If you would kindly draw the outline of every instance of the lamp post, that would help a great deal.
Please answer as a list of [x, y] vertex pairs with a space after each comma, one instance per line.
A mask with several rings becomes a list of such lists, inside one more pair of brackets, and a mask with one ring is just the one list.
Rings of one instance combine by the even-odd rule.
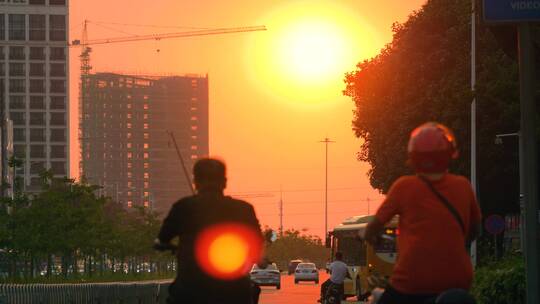
[[326, 238], [328, 231], [328, 144], [331, 143], [335, 143], [335, 141], [331, 141], [328, 137], [323, 140], [319, 142], [324, 143], [325, 143], [325, 228], [324, 232], [325, 238]]

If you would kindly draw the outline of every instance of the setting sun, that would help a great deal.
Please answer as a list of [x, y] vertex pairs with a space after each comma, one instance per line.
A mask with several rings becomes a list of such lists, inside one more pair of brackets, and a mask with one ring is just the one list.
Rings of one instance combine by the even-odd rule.
[[[348, 71], [358, 62], [358, 58], [365, 58], [375, 54], [379, 45], [376, 36], [367, 24], [363, 23], [360, 17], [338, 5], [327, 2], [314, 2], [310, 1], [284, 5], [268, 14], [262, 21], [268, 26], [268, 33], [253, 36], [248, 55], [248, 65], [257, 86], [271, 95], [283, 97], [295, 104], [308, 105], [326, 105], [341, 94], [343, 76]], [[308, 5], [310, 10], [305, 10]]]

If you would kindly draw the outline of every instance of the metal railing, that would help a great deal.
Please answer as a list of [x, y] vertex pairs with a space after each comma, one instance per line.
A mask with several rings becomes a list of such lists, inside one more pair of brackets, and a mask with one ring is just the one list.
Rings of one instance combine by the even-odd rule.
[[150, 283], [146, 282], [112, 283], [65, 284], [0, 284], [0, 304], [88, 304], [165, 304], [168, 292], [168, 288], [171, 282], [154, 282]]

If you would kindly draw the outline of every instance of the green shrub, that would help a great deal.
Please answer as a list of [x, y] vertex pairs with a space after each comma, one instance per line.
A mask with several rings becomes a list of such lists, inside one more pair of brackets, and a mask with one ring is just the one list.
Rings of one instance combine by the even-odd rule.
[[524, 303], [525, 295], [525, 270], [524, 261], [522, 256], [508, 256], [503, 259], [476, 269], [474, 282], [472, 292], [479, 304], [519, 304]]

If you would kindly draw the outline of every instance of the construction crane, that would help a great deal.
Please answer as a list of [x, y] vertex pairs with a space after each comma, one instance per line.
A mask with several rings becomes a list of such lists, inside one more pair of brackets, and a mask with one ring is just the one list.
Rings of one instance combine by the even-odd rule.
[[[259, 31], [266, 31], [266, 26], [254, 26], [238, 27], [224, 28], [204, 29], [188, 31], [169, 33], [145, 35], [140, 35], [89, 40], [88, 37], [88, 25], [89, 21], [85, 20], [83, 25], [82, 40], [73, 40], [69, 47], [81, 47], [80, 62], [81, 81], [80, 92], [79, 108], [82, 109], [83, 100], [87, 97], [89, 77], [92, 67], [90, 63], [90, 57], [92, 50], [90, 46], [114, 43], [133, 42], [138, 41], [172, 39], [175, 38], [184, 38], [198, 36], [205, 36]], [[190, 189], [194, 193], [193, 187], [186, 169], [184, 161], [175, 140], [173, 132], [166, 131], [173, 140], [188, 184]]]
[[205, 29], [170, 33], [143, 35], [127, 36], [123, 37], [105, 38], [92, 40], [88, 40], [88, 30], [87, 26], [90, 21], [86, 20], [84, 22], [83, 29], [82, 40], [73, 40], [69, 47], [82, 47], [80, 56], [81, 62], [81, 77], [89, 75], [91, 69], [90, 60], [90, 56], [92, 49], [88, 46], [95, 45], [140, 41], [153, 40], [160, 40], [178, 38], [183, 38], [199, 36], [205, 36], [227, 34], [246, 32], [265, 31], [267, 30], [265, 26], [255, 26], [237, 27], [223, 28]]

